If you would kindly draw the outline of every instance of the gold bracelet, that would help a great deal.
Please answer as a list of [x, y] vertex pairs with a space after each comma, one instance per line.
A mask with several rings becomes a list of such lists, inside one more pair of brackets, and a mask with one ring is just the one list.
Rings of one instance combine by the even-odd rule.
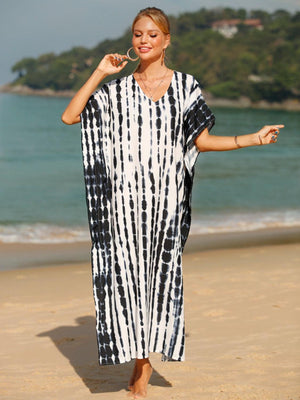
[[234, 138], [236, 146], [238, 147], [236, 148], [241, 148], [243, 147], [239, 145], [237, 138], [237, 136], [234, 137]]

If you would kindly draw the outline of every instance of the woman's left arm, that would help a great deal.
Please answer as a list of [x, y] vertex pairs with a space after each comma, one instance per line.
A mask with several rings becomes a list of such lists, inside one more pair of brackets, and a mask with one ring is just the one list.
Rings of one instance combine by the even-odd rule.
[[215, 151], [224, 151], [235, 150], [240, 148], [276, 143], [280, 128], [284, 128], [284, 125], [268, 125], [270, 126], [265, 126], [257, 132], [250, 134], [235, 136], [218, 136], [210, 135], [208, 129], [206, 128], [198, 135], [194, 142], [200, 152]]

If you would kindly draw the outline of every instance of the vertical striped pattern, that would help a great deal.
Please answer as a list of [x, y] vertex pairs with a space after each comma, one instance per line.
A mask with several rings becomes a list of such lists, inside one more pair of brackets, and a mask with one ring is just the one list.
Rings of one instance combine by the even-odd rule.
[[154, 102], [144, 94], [132, 75], [110, 82], [92, 95], [81, 116], [82, 130], [82, 148], [89, 223], [92, 242], [92, 261], [93, 285], [97, 322], [97, 334], [100, 364], [115, 364], [149, 356], [149, 352], [161, 352], [163, 360], [184, 360], [184, 316], [182, 270], [182, 252], [190, 229], [191, 209], [191, 193], [195, 163], [199, 152], [194, 144], [194, 139], [205, 127], [212, 128], [215, 118], [204, 102], [199, 85], [193, 77], [175, 71], [169, 89], [162, 98]]

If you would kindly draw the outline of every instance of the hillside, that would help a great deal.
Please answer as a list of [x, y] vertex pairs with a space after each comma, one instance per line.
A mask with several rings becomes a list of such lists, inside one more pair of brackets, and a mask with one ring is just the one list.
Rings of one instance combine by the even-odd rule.
[[[260, 10], [248, 12], [241, 10], [226, 9], [202, 9], [193, 13], [185, 13], [176, 17], [170, 16], [172, 31], [172, 44], [167, 52], [167, 63], [169, 67], [192, 74], [198, 79], [205, 90], [216, 98], [238, 99], [244, 95], [253, 102], [264, 100], [271, 102], [281, 102], [287, 100], [300, 100], [300, 12], [291, 14], [281, 9], [271, 14]], [[16, 63], [11, 70], [19, 75], [12, 85], [24, 85], [34, 90], [49, 89], [56, 91], [73, 91], [78, 89], [94, 70], [102, 57], [109, 52], [119, 52], [124, 54], [131, 44], [131, 33], [129, 28], [119, 39], [103, 41], [93, 48], [76, 47], [60, 54], [48, 53], [36, 58], [25, 58]], [[136, 66], [131, 63], [124, 70], [124, 74], [131, 73]]]

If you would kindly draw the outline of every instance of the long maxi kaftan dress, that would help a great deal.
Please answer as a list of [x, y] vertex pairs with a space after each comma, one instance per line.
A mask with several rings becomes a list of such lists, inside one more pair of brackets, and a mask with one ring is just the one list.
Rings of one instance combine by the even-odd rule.
[[198, 82], [190, 75], [174, 71], [171, 83], [165, 94], [155, 102], [146, 96], [132, 75], [104, 84], [101, 89], [93, 93], [81, 115], [82, 145], [87, 206], [92, 246], [91, 252], [94, 299], [96, 311], [96, 326], [100, 365], [117, 364], [136, 358], [147, 358], [150, 352], [161, 352], [163, 360], [184, 361], [184, 315], [182, 269], [182, 254], [191, 224], [191, 194], [195, 163], [199, 152], [194, 143], [195, 138], [206, 128], [210, 129], [214, 123], [214, 117], [204, 101]]

